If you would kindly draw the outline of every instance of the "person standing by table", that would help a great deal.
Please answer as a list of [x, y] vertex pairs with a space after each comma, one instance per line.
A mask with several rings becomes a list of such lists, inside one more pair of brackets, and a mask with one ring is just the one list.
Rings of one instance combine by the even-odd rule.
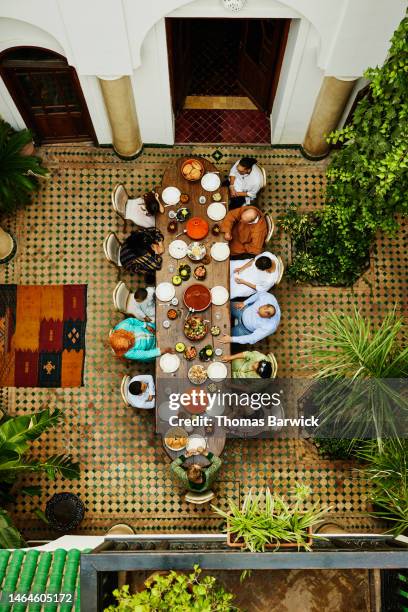
[[229, 242], [231, 258], [238, 259], [246, 259], [256, 256], [262, 252], [268, 232], [267, 223], [263, 212], [253, 206], [245, 206], [228, 212], [220, 226], [221, 231], [224, 235], [225, 240]]
[[131, 360], [142, 361], [148, 362], [165, 353], [173, 353], [176, 351], [170, 347], [163, 350], [156, 346], [156, 333], [155, 324], [143, 322], [133, 317], [128, 317], [116, 325], [109, 337], [109, 342], [112, 349], [118, 357], [124, 357]]
[[257, 165], [257, 161], [255, 158], [243, 157], [234, 164], [230, 170], [228, 184], [229, 182], [230, 200], [229, 211], [245, 205], [254, 204], [257, 194], [263, 185], [264, 179], [261, 169]]
[[265, 292], [260, 293], [256, 293], [248, 298], [243, 302], [231, 302], [231, 312], [233, 320], [235, 324], [232, 329], [232, 335], [223, 337], [221, 342], [226, 343], [253, 344], [275, 333], [280, 321], [280, 309], [276, 299], [272, 294]]
[[[203, 449], [197, 449], [197, 451], [188, 451], [185, 455], [181, 455], [171, 463], [171, 469], [185, 489], [192, 491], [201, 493], [210, 489], [222, 464], [222, 460], [211, 452]], [[184, 469], [183, 465], [187, 458], [197, 454], [203, 455], [211, 462], [207, 468], [194, 463]]]

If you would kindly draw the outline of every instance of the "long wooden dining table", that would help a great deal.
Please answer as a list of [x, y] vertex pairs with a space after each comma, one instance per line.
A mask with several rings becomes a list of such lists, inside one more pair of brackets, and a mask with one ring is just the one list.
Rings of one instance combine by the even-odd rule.
[[[170, 233], [167, 228], [170, 221], [169, 211], [177, 211], [180, 206], [186, 206], [191, 212], [191, 217], [201, 217], [209, 223], [209, 234], [202, 240], [206, 245], [206, 250], [209, 255], [212, 244], [225, 241], [223, 234], [213, 235], [211, 230], [215, 223], [207, 215], [208, 205], [212, 203], [213, 193], [204, 190], [200, 181], [191, 182], [182, 177], [181, 168], [186, 158], [181, 158], [172, 163], [163, 174], [160, 194], [166, 187], [177, 187], [181, 192], [189, 196], [188, 203], [165, 207], [165, 212], [156, 217], [156, 226], [164, 236], [164, 252], [161, 270], [156, 272], [156, 285], [165, 282], [172, 282], [172, 277], [177, 274], [180, 264], [189, 264], [191, 268], [191, 278], [175, 288], [175, 293], [178, 300], [178, 306], [172, 306], [170, 302], [162, 302], [156, 298], [156, 325], [157, 345], [162, 349], [175, 346], [178, 342], [183, 342], [187, 347], [195, 346], [197, 350], [197, 358], [191, 361], [186, 360], [183, 354], [179, 354], [181, 364], [175, 373], [164, 373], [160, 366], [160, 357], [156, 361], [156, 431], [163, 433], [163, 428], [158, 411], [161, 404], [169, 399], [169, 393], [176, 388], [187, 391], [196, 386], [189, 381], [188, 372], [191, 366], [201, 364], [206, 368], [209, 364], [200, 362], [198, 355], [201, 348], [210, 344], [214, 349], [221, 349], [224, 354], [229, 353], [229, 345], [221, 342], [222, 335], [230, 335], [230, 300], [221, 306], [210, 305], [208, 309], [199, 314], [209, 322], [208, 326], [209, 330], [205, 338], [200, 341], [190, 341], [184, 334], [184, 325], [188, 310], [183, 301], [184, 291], [193, 284], [202, 284], [210, 289], [215, 286], [223, 286], [229, 290], [229, 258], [223, 261], [211, 260], [206, 266], [207, 274], [205, 280], [196, 280], [193, 274], [194, 268], [202, 262], [192, 261], [186, 256], [182, 259], [175, 259], [169, 253], [169, 244], [185, 229], [185, 223], [178, 222], [177, 232]], [[165, 328], [162, 323], [168, 319], [167, 313], [170, 307], [180, 311], [178, 318], [170, 321], [170, 328]], [[225, 445], [225, 437], [219, 430], [214, 438], [218, 442], [213, 445], [217, 455]], [[221, 186], [216, 191], [221, 194], [221, 199], [228, 211], [228, 188]], [[204, 166], [205, 172], [217, 172], [215, 165], [203, 158], [199, 158]], [[211, 336], [210, 329], [214, 324], [222, 330], [219, 336]], [[177, 237], [188, 244], [192, 241], [185, 234]], [[208, 380], [198, 388], [205, 390], [212, 381]], [[230, 363], [226, 364], [228, 371], [227, 378], [231, 377]], [[199, 199], [203, 195], [206, 199], [205, 204], [200, 204]], [[214, 361], [220, 360], [222, 356], [214, 357]], [[223, 436], [223, 444], [219, 443]], [[168, 454], [174, 457], [174, 452]]]

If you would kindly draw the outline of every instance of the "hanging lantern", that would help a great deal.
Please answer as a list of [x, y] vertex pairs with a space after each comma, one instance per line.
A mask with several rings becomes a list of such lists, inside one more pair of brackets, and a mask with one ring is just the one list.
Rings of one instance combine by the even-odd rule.
[[246, 0], [223, 0], [223, 3], [226, 9], [236, 12], [237, 12], [243, 9], [246, 3]]

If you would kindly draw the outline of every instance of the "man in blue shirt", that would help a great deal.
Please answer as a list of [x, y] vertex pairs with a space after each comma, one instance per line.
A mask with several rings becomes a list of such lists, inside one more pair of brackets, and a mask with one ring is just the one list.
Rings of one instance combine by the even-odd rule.
[[222, 340], [225, 344], [231, 342], [241, 344], [254, 344], [259, 341], [274, 333], [279, 325], [281, 313], [277, 300], [273, 295], [267, 292], [260, 292], [252, 295], [243, 302], [231, 302], [231, 309], [232, 318], [237, 321], [232, 330], [232, 336], [224, 336]]

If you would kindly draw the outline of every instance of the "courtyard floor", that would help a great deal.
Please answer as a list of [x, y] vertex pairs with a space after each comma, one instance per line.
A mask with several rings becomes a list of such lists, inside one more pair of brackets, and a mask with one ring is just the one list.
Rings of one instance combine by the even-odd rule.
[[[304, 159], [297, 148], [205, 146], [147, 147], [139, 158], [130, 162], [121, 161], [110, 149], [64, 146], [44, 147], [39, 152], [51, 173], [31, 205], [5, 224], [18, 238], [18, 253], [15, 259], [0, 269], [0, 283], [45, 284], [84, 283], [88, 285], [88, 315], [84, 387], [68, 389], [6, 388], [1, 390], [3, 406], [12, 414], [30, 412], [49, 405], [65, 408], [65, 422], [61, 428], [46, 434], [32, 447], [35, 455], [71, 452], [81, 463], [80, 481], [51, 481], [40, 479], [43, 489], [42, 499], [20, 495], [12, 511], [16, 524], [28, 538], [55, 537], [34, 513], [54, 492], [71, 491], [80, 495], [88, 512], [77, 533], [100, 534], [117, 521], [129, 523], [138, 531], [186, 531], [217, 530], [221, 524], [208, 507], [198, 508], [187, 505], [170, 476], [169, 459], [162, 448], [161, 440], [154, 434], [154, 415], [124, 406], [119, 392], [123, 374], [140, 372], [142, 367], [116, 360], [107, 345], [107, 331], [123, 317], [113, 309], [112, 291], [121, 276], [132, 287], [136, 287], [140, 279], [121, 274], [103, 256], [102, 243], [106, 234], [113, 229], [120, 237], [131, 231], [112, 210], [110, 194], [115, 182], [123, 182], [134, 197], [158, 185], [165, 168], [179, 157], [193, 154], [208, 157], [225, 173], [237, 158], [247, 155], [255, 156], [266, 170], [269, 181], [260, 198], [261, 204], [275, 219], [293, 203], [306, 210], [319, 206], [327, 161], [311, 162]], [[251, 487], [259, 488], [267, 485], [284, 493], [297, 481], [310, 484], [314, 496], [333, 506], [336, 521], [350, 530], [367, 531], [379, 526], [367, 515], [367, 485], [350, 462], [323, 460], [310, 440], [271, 440], [228, 440], [223, 455], [223, 466], [215, 489], [217, 506], [225, 506], [228, 495], [237, 501]], [[352, 289], [297, 286], [285, 278], [275, 293], [282, 309], [282, 320], [277, 333], [259, 345], [260, 350], [275, 352], [279, 367], [279, 376], [304, 378], [310, 375], [302, 357], [306, 334], [320, 326], [328, 310], [351, 312], [356, 304], [373, 320], [380, 320], [387, 309], [395, 303], [406, 312], [408, 232], [403, 226], [393, 239], [380, 235], [373, 251], [370, 268]], [[290, 257], [290, 244], [287, 236], [277, 229], [271, 247], [286, 263]], [[39, 484], [38, 476], [25, 476], [24, 484]]]

